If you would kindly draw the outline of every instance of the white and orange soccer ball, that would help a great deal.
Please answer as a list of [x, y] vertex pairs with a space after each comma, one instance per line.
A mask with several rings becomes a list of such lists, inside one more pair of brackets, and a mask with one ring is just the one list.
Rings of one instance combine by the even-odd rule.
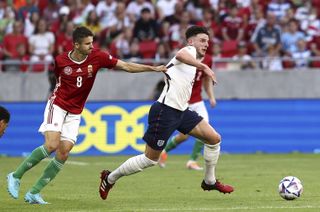
[[300, 197], [303, 191], [303, 186], [301, 182], [297, 177], [291, 176], [286, 176], [280, 181], [279, 186], [279, 193], [282, 198], [286, 200], [292, 200], [296, 199]]

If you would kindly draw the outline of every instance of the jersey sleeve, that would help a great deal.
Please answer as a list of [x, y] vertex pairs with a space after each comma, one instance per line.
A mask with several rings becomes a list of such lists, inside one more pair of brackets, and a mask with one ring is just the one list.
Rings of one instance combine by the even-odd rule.
[[117, 63], [118, 59], [114, 57], [108, 53], [104, 51], [100, 51], [99, 56], [99, 58], [100, 64], [102, 68], [106, 68], [111, 69], [115, 67]]
[[187, 46], [183, 48], [186, 49], [195, 59], [196, 57], [196, 53], [197, 55], [196, 50], [197, 49], [193, 46]]
[[53, 70], [56, 76], [58, 76], [60, 74], [60, 70], [58, 66], [58, 61], [57, 56], [54, 60], [52, 66], [53, 64]]

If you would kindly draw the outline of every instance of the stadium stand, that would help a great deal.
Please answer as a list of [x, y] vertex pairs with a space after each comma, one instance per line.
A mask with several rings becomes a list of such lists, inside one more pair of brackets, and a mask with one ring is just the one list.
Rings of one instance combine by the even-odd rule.
[[[287, 0], [206, 0], [198, 1], [190, 0], [186, 1], [180, 0], [137, 0], [133, 1], [123, 0], [80, 0], [76, 1], [66, 0], [21, 0], [19, 1], [0, 1], [0, 56], [0, 60], [6, 60], [6, 66], [2, 66], [1, 71], [6, 71], [6, 67], [10, 67], [10, 56], [6, 51], [7, 39], [14, 31], [14, 27], [18, 21], [23, 23], [23, 36], [30, 37], [36, 35], [36, 27], [39, 21], [46, 20], [47, 33], [51, 31], [54, 35], [54, 45], [53, 56], [70, 49], [70, 28], [80, 25], [85, 25], [92, 29], [96, 35], [95, 46], [109, 51], [116, 56], [125, 59], [131, 59], [129, 51], [131, 45], [136, 45], [137, 39], [139, 40], [139, 52], [142, 58], [152, 59], [156, 62], [157, 44], [165, 44], [165, 54], [169, 59], [173, 52], [184, 44], [184, 29], [191, 25], [195, 24], [207, 27], [212, 35], [208, 52], [215, 58], [213, 45], [220, 45], [222, 58], [230, 59], [229, 62], [234, 62], [233, 56], [238, 53], [237, 42], [245, 42], [247, 46], [247, 52], [258, 65], [255, 69], [271, 67], [258, 61], [260, 57], [278, 56], [284, 70], [301, 67], [301, 61], [306, 60], [303, 67], [312, 68], [319, 68], [320, 44], [320, 0], [301, 1]], [[260, 31], [267, 24], [269, 16], [275, 16], [274, 31], [281, 31], [281, 45], [275, 48], [273, 40], [269, 40], [259, 53], [254, 47], [259, 38], [266, 38]], [[11, 66], [18, 67], [22, 71], [46, 71], [45, 61], [37, 62], [41, 64], [28, 67], [29, 59], [33, 57], [29, 42], [23, 55], [19, 57], [12, 63], [16, 64], [20, 62], [21, 66]], [[150, 21], [141, 23], [141, 13], [150, 13]], [[305, 42], [305, 49], [298, 47], [301, 39]], [[227, 69], [234, 66], [222, 65]], [[148, 36], [146, 41], [142, 41], [144, 36]], [[295, 29], [289, 26], [297, 24]], [[132, 31], [131, 36], [124, 35]], [[17, 43], [14, 49], [19, 50]], [[141, 25], [139, 30], [135, 27]], [[275, 52], [270, 52], [273, 47]], [[300, 61], [299, 65], [294, 61]], [[35, 70], [35, 67], [43, 67]], [[228, 63], [227, 59], [223, 63]]]

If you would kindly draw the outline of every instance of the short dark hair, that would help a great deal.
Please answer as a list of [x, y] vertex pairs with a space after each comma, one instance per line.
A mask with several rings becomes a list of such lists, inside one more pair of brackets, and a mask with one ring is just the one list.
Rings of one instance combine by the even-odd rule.
[[144, 7], [141, 11], [141, 14], [146, 13], [151, 13], [151, 11], [148, 7]]
[[73, 32], [73, 42], [75, 43], [77, 43], [75, 42], [80, 43], [82, 39], [87, 37], [91, 36], [93, 37], [94, 35], [92, 31], [87, 28], [83, 26], [79, 26], [81, 27], [77, 27]]
[[0, 106], [0, 121], [3, 120], [7, 123], [9, 123], [10, 119], [10, 114], [8, 110], [2, 106]]
[[185, 35], [187, 40], [188, 39], [191, 37], [195, 36], [195, 35], [203, 33], [208, 35], [209, 37], [209, 33], [208, 31], [205, 27], [199, 26], [192, 26], [187, 29]]

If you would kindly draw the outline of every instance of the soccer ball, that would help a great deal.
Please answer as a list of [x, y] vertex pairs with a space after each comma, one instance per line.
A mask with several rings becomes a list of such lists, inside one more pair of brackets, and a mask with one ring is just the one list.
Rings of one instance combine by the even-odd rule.
[[280, 181], [279, 188], [279, 192], [280, 196], [286, 200], [292, 200], [296, 199], [300, 197], [303, 191], [303, 187], [301, 182], [297, 177], [291, 176], [286, 176]]

